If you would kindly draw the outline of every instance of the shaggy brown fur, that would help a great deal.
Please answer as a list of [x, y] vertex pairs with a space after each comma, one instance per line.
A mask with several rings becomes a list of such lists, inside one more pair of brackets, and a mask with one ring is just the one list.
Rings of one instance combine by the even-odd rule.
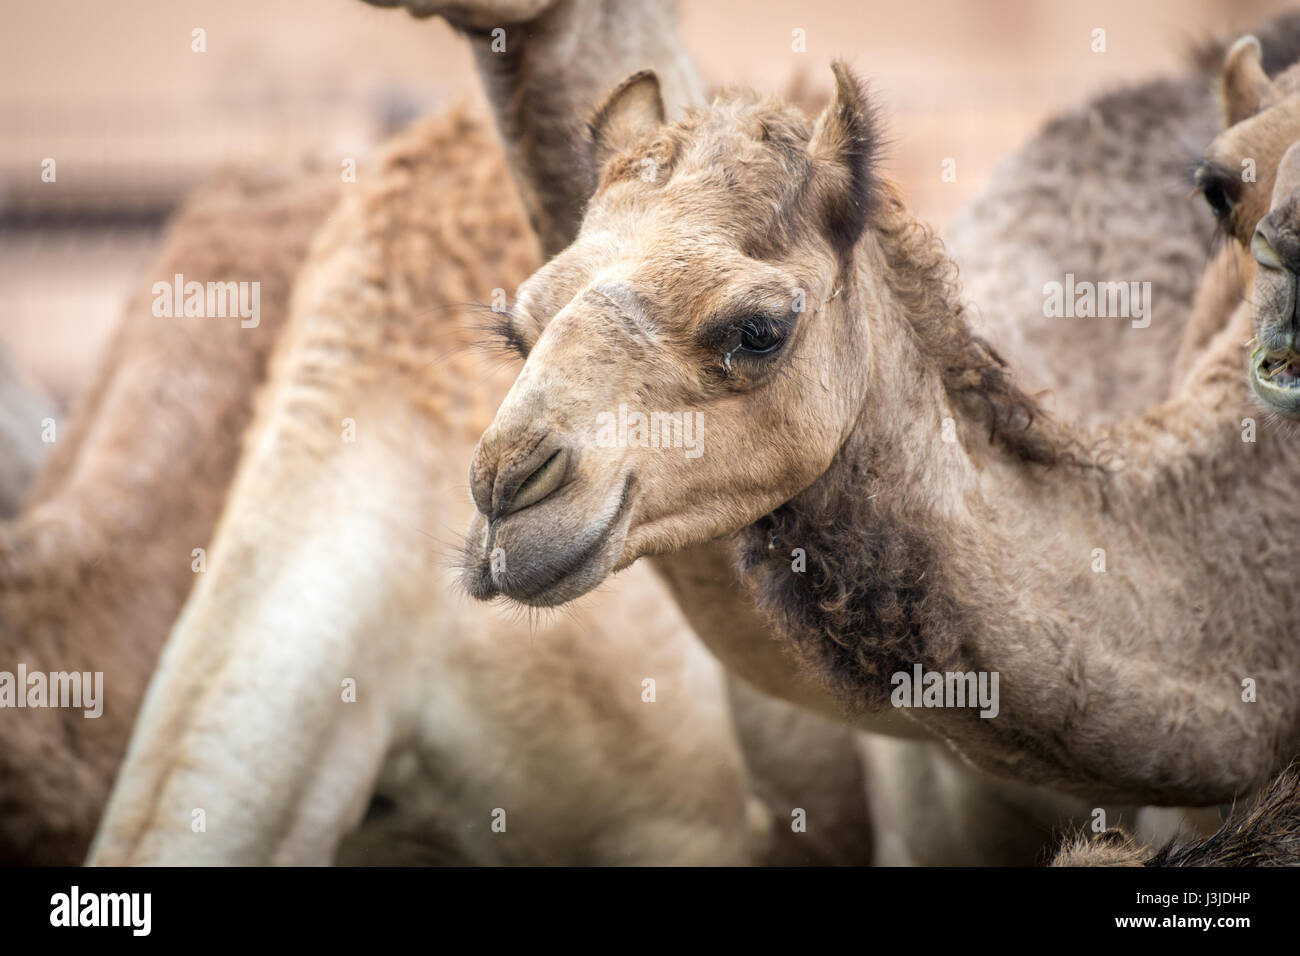
[[[160, 256], [145, 274], [144, 288], [128, 305], [98, 373], [69, 422], [60, 422], [57, 440], [22, 515], [0, 529], [0, 668], [104, 672], [104, 716], [85, 720], [79, 711], [50, 709], [5, 710], [0, 718], [0, 863], [76, 864], [82, 861], [159, 647], [195, 577], [191, 549], [206, 547], [236, 460], [239, 437], [250, 417], [254, 389], [265, 373], [266, 358], [287, 314], [291, 280], [315, 230], [334, 200], [334, 174], [301, 170], [288, 174], [224, 174], [198, 192], [177, 215]], [[261, 317], [258, 328], [241, 328], [239, 319], [156, 318], [152, 313], [152, 282], [169, 281], [176, 272], [193, 281], [260, 281]]]
[[1026, 393], [1014, 379], [1004, 359], [968, 324], [955, 266], [932, 231], [906, 213], [901, 196], [891, 189], [887, 208], [872, 224], [882, 241], [889, 291], [908, 316], [917, 347], [924, 348], [942, 371], [944, 385], [951, 400], [971, 416], [986, 421], [989, 439], [1025, 462], [1049, 466], [1079, 459], [1075, 439], [1045, 412], [1037, 400]]
[[1280, 775], [1243, 810], [1233, 813], [1215, 833], [1203, 839], [1175, 838], [1158, 849], [1138, 845], [1130, 835], [1118, 829], [1108, 830], [1091, 838], [1079, 837], [1067, 844], [1051, 862], [1054, 867], [1083, 866], [1217, 867], [1300, 866], [1300, 774], [1290, 770]]

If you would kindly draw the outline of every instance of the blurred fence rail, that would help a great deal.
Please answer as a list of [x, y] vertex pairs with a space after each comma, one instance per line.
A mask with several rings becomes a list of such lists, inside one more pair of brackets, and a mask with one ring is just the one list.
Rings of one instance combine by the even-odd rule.
[[[0, 216], [8, 223], [47, 220], [105, 221], [160, 218], [217, 166], [231, 163], [269, 167], [294, 164], [303, 156], [360, 159], [378, 140], [429, 108], [430, 97], [395, 84], [364, 88], [276, 91], [276, 95], [202, 104], [165, 96], [89, 100], [0, 101], [0, 130], [4, 130], [5, 146], [0, 155]], [[45, 161], [54, 160], [54, 183], [43, 178]]]
[[[12, 349], [19, 364], [57, 397], [69, 399], [86, 379], [129, 291], [141, 280], [167, 214], [194, 185], [221, 164], [289, 165], [308, 155], [327, 163], [362, 157], [377, 140], [415, 114], [479, 93], [466, 45], [441, 22], [373, 8], [356, 0], [200, 0], [188, 2], [45, 0], [39, 4], [10, 4], [0, 38], [0, 303], [0, 344]], [[801, 74], [809, 91], [826, 90], [829, 58], [846, 54], [879, 93], [890, 128], [886, 170], [900, 181], [915, 213], [940, 227], [977, 191], [999, 159], [1031, 133], [1044, 116], [1123, 82], [1170, 69], [1196, 38], [1229, 33], [1295, 4], [1289, 0], [916, 0], [904, 5], [815, 0], [678, 0], [684, 40], [709, 82], [754, 84], [780, 92]], [[1105, 55], [1091, 53], [1088, 38], [1097, 27], [1108, 31]], [[56, 183], [40, 179], [45, 158], [56, 161]], [[944, 159], [956, 162], [956, 182], [940, 178]], [[793, 50], [795, 31], [806, 33], [806, 51]], [[194, 30], [204, 31], [205, 51], [194, 50]]]

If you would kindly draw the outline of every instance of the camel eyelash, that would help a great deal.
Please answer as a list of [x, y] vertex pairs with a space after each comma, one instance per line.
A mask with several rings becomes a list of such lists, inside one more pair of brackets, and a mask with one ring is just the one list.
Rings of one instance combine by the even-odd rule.
[[1193, 178], [1196, 190], [1211, 208], [1217, 220], [1222, 221], [1230, 215], [1232, 208], [1238, 201], [1238, 180], [1231, 170], [1215, 162], [1205, 161], [1196, 168]]
[[793, 321], [788, 318], [777, 318], [756, 313], [726, 326], [722, 338], [722, 364], [724, 372], [730, 377], [734, 362], [767, 363], [783, 350], [793, 329]]
[[519, 329], [520, 325], [519, 318], [512, 310], [503, 311], [489, 310], [490, 314], [479, 326], [479, 330], [485, 337], [490, 350], [511, 358], [516, 357], [526, 360], [529, 352], [528, 345]]

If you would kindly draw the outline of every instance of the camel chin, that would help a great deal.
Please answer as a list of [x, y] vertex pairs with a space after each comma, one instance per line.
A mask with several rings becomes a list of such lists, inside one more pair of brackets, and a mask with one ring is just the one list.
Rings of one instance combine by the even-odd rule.
[[501, 597], [531, 607], [555, 607], [573, 600], [598, 587], [611, 573], [631, 562], [621, 561], [632, 518], [631, 478], [627, 477], [613, 493], [595, 497], [577, 482], [534, 504], [490, 520], [481, 511], [473, 516], [467, 535], [461, 584], [473, 598], [486, 601]]

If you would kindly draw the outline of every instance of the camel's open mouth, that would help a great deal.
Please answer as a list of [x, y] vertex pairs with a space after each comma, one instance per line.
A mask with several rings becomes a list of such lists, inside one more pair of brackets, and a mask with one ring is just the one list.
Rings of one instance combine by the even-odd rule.
[[1271, 407], [1292, 417], [1300, 416], [1300, 354], [1288, 349], [1282, 352], [1267, 352], [1260, 348], [1253, 357], [1250, 378], [1252, 387], [1258, 397]]
[[1268, 355], [1262, 356], [1258, 366], [1258, 373], [1263, 379], [1280, 388], [1295, 388], [1300, 385], [1300, 355], [1288, 352], [1281, 355]]

